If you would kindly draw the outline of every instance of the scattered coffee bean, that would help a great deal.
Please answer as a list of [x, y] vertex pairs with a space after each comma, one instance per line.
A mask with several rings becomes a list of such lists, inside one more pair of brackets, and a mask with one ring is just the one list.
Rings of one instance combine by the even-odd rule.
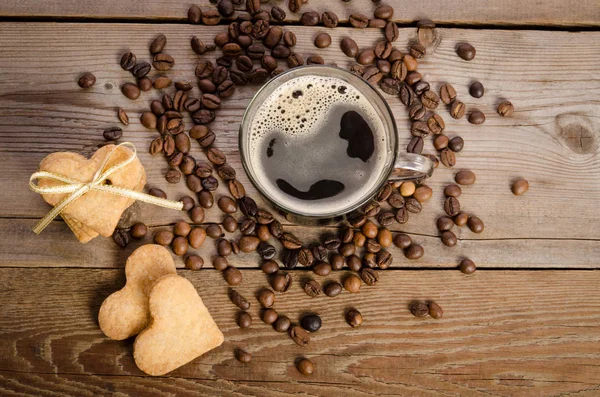
[[418, 43], [414, 43], [410, 48], [410, 53], [415, 59], [419, 59], [423, 58], [426, 54], [426, 47]]
[[446, 213], [450, 216], [454, 216], [458, 214], [460, 211], [460, 203], [459, 201], [456, 197], [450, 196], [445, 199], [444, 205], [444, 209]]
[[342, 286], [340, 283], [336, 282], [330, 282], [325, 286], [323, 290], [326, 296], [330, 297], [334, 297], [339, 295], [342, 291]]
[[125, 53], [124, 53], [120, 61], [121, 68], [127, 71], [131, 70], [136, 64], [137, 60], [136, 55], [129, 51]]
[[457, 55], [462, 59], [467, 61], [471, 61], [475, 57], [476, 53], [476, 50], [471, 44], [467, 43], [462, 43], [457, 46], [456, 51]]
[[146, 92], [150, 91], [152, 88], [152, 82], [148, 77], [144, 77], [140, 79], [139, 79], [137, 84], [141, 91]]
[[[294, 250], [295, 249], [299, 249], [303, 246], [302, 245], [301, 241], [291, 233], [283, 233], [281, 237], [281, 241], [283, 246], [288, 249]], [[272, 234], [274, 233], [271, 230]]]
[[276, 331], [281, 333], [286, 332], [288, 331], [291, 325], [291, 321], [287, 316], [283, 315], [279, 315], [273, 326]]
[[203, 208], [199, 206], [195, 206], [189, 213], [189, 215], [194, 224], [200, 224], [204, 221], [205, 217], [205, 212]]
[[255, 251], [260, 243], [260, 241], [257, 237], [253, 236], [242, 236], [239, 241], [238, 243], [241, 251], [247, 253], [249, 253]]
[[316, 314], [311, 314], [303, 316], [300, 322], [301, 326], [306, 330], [310, 332], [316, 332], [320, 329], [322, 325], [322, 321], [320, 317]]
[[450, 113], [452, 118], [457, 119], [461, 119], [464, 115], [466, 108], [466, 107], [463, 102], [459, 101], [460, 100], [456, 100], [451, 104]]
[[349, 325], [354, 328], [361, 326], [363, 322], [363, 318], [361, 313], [356, 309], [350, 309], [346, 314], [346, 320]]
[[457, 137], [453, 137], [448, 143], [448, 146], [450, 150], [457, 153], [462, 151], [464, 147], [464, 141], [462, 137], [458, 136], [455, 136]]
[[428, 302], [428, 312], [431, 317], [435, 319], [439, 319], [443, 317], [443, 311], [441, 307], [437, 304], [434, 302]]
[[[275, 256], [277, 252], [274, 246], [271, 245], [264, 242], [262, 242], [257, 246], [257, 251], [259, 255], [262, 259], [269, 260], [273, 258]], [[286, 262], [286, 267], [290, 268], [289, 267]]]
[[429, 313], [429, 309], [427, 304], [423, 302], [415, 302], [411, 304], [410, 309], [411, 313], [416, 317], [424, 317], [428, 315]]
[[513, 114], [514, 110], [514, 107], [512, 103], [508, 101], [502, 101], [498, 106], [497, 111], [500, 116], [505, 117], [509, 117]]
[[292, 276], [288, 273], [277, 273], [272, 277], [271, 281], [271, 285], [274, 291], [279, 292], [287, 292], [291, 286], [292, 282]]
[[449, 84], [444, 84], [440, 89], [440, 99], [447, 105], [451, 105], [449, 104], [453, 103], [456, 98], [457, 94], [453, 86]]
[[357, 44], [353, 39], [346, 37], [341, 40], [340, 45], [342, 52], [347, 56], [352, 58], [356, 57], [358, 53], [358, 49], [359, 49]]
[[305, 247], [303, 247], [297, 252], [298, 262], [303, 266], [310, 266], [314, 263], [314, 258], [313, 254], [311, 250]]
[[78, 85], [82, 88], [89, 88], [93, 86], [96, 82], [96, 77], [91, 73], [85, 73], [80, 77], [78, 81]]
[[236, 201], [231, 198], [231, 197], [226, 196], [222, 196], [218, 199], [217, 203], [220, 210], [227, 214], [231, 214], [237, 212], [238, 207]]
[[453, 218], [454, 222], [456, 225], [461, 227], [467, 224], [468, 219], [469, 217], [467, 213], [461, 211]]
[[447, 216], [442, 216], [438, 218], [436, 223], [437, 225], [438, 230], [442, 231], [446, 231], [450, 230], [454, 226], [454, 222], [452, 218]]
[[150, 188], [148, 192], [150, 195], [161, 198], [165, 199], [167, 198], [167, 194], [162, 190], [158, 188]]
[[398, 192], [393, 192], [387, 200], [391, 207], [396, 209], [404, 207], [405, 204], [405, 200], [403, 196]]
[[369, 18], [366, 16], [362, 14], [358, 14], [354, 13], [356, 14], [351, 14], [349, 17], [349, 22], [353, 27], [358, 28], [365, 28], [367, 27], [369, 22]]
[[331, 44], [331, 37], [329, 34], [322, 32], [317, 35], [314, 41], [315, 46], [318, 48], [326, 48], [330, 46]]
[[161, 34], [159, 34], [152, 42], [150, 45], [150, 52], [153, 56], [161, 52], [164, 48], [167, 42], [167, 39], [165, 35]]
[[470, 185], [474, 184], [476, 180], [476, 176], [475, 175], [472, 171], [468, 170], [463, 170], [458, 172], [455, 176], [455, 181], [460, 185]]
[[154, 238], [153, 239], [155, 243], [161, 245], [166, 246], [171, 244], [174, 238], [174, 234], [170, 231], [159, 231], [154, 234]]
[[442, 117], [437, 114], [434, 114], [428, 119], [427, 124], [428, 126], [430, 131], [435, 134], [440, 134], [444, 131], [445, 127], [445, 123]]
[[331, 265], [329, 263], [325, 262], [319, 262], [312, 267], [312, 271], [317, 275], [322, 276], [327, 276], [331, 273], [332, 269]]
[[454, 152], [449, 149], [443, 149], [440, 153], [440, 160], [444, 166], [449, 167], [453, 167], [456, 163], [456, 157], [454, 153]]
[[223, 271], [223, 276], [226, 281], [229, 285], [238, 285], [242, 283], [243, 279], [242, 273], [236, 268], [232, 266], [230, 266]]
[[121, 88], [123, 95], [129, 99], [133, 100], [137, 99], [140, 95], [140, 90], [138, 86], [132, 83], [125, 83]]
[[356, 293], [360, 292], [360, 290], [362, 283], [361, 279], [357, 276], [353, 274], [352, 274], [343, 279], [343, 283], [344, 289], [351, 293]]
[[[430, 109], [436, 109], [439, 105], [439, 98], [436, 93], [430, 90], [427, 90], [422, 94], [421, 99], [422, 104], [426, 107]], [[424, 82], [422, 82], [417, 83], [420, 84]], [[415, 89], [415, 92], [417, 92], [417, 89]]]
[[470, 85], [469, 90], [470, 95], [475, 98], [481, 98], [484, 94], [484, 87], [482, 83], [481, 82], [475, 81]]
[[337, 16], [334, 12], [328, 11], [326, 11], [322, 13], [321, 18], [322, 21], [324, 26], [328, 28], [333, 28], [337, 26], [339, 21]]
[[218, 11], [216, 10], [210, 9], [212, 10], [207, 10], [203, 12], [201, 19], [203, 24], [211, 26], [216, 25], [220, 22], [221, 18], [221, 17]]
[[441, 240], [443, 244], [449, 247], [454, 247], [457, 243], [457, 238], [455, 234], [451, 231], [447, 230], [449, 231], [446, 231], [442, 232], [441, 236]]
[[298, 345], [302, 347], [303, 347], [307, 346], [310, 341], [310, 337], [309, 333], [300, 326], [294, 326], [289, 329], [289, 334], [292, 340]]
[[283, 40], [285, 46], [289, 47], [293, 47], [296, 45], [297, 39], [295, 33], [294, 33], [291, 31], [287, 31], [284, 33]]
[[211, 192], [206, 190], [204, 190], [198, 193], [198, 200], [201, 207], [207, 209], [211, 208], [214, 204], [214, 198]]
[[225, 257], [231, 255], [233, 251], [233, 248], [231, 242], [223, 238], [219, 238], [217, 241], [217, 252], [218, 252], [220, 256], [224, 256]]
[[409, 143], [407, 147], [407, 152], [410, 153], [421, 154], [423, 149], [424, 143], [423, 138], [421, 137], [413, 137]]
[[514, 195], [518, 196], [522, 195], [527, 192], [529, 188], [529, 184], [527, 180], [523, 179], [517, 179], [512, 185], [511, 190]]
[[185, 261], [185, 265], [187, 269], [195, 271], [199, 270], [203, 267], [204, 263], [204, 262], [203, 258], [197, 255], [191, 255], [187, 257]]
[[[335, 270], [340, 270], [344, 267], [345, 263], [345, 261], [344, 257], [340, 254], [334, 254], [329, 258], [329, 262], [331, 265], [332, 270], [337, 271]], [[354, 247], [353, 244], [352, 247]]]
[[176, 236], [180, 236], [187, 237], [191, 230], [191, 227], [187, 222], [183, 221], [178, 221], [174, 226], [173, 231]]
[[320, 21], [320, 16], [317, 12], [311, 11], [307, 12], [304, 12], [301, 17], [300, 19], [300, 23], [305, 26], [313, 26], [317, 25]]
[[298, 371], [303, 375], [308, 376], [313, 374], [314, 370], [314, 364], [309, 360], [304, 358], [299, 361], [298, 360], [297, 367]]
[[261, 289], [258, 294], [257, 297], [258, 302], [263, 306], [263, 307], [268, 308], [272, 307], [275, 301], [275, 295], [271, 290], [267, 289]]
[[391, 21], [390, 21], [385, 25], [384, 32], [384, 36], [389, 43], [393, 42], [397, 40], [399, 36], [399, 31], [397, 26], [395, 22]]
[[226, 258], [222, 256], [218, 256], [213, 259], [213, 266], [216, 270], [221, 271], [222, 271], [229, 267], [229, 266], [228, 262]]
[[274, 274], [278, 272], [279, 270], [279, 266], [276, 261], [270, 260], [265, 260], [261, 265], [261, 270], [266, 274]]
[[130, 240], [129, 234], [125, 229], [121, 229], [117, 228], [113, 233], [112, 237], [114, 242], [121, 248], [125, 248], [128, 244]]
[[409, 117], [414, 121], [420, 120], [425, 116], [427, 109], [420, 103], [414, 103], [409, 109]]
[[411, 246], [412, 244], [412, 239], [408, 235], [401, 233], [399, 233], [394, 237], [393, 242], [395, 246], [401, 249], [405, 249]]
[[146, 225], [142, 223], [137, 223], [131, 227], [130, 232], [131, 237], [135, 238], [136, 239], [141, 239], [145, 237], [148, 231], [148, 229]]
[[421, 245], [417, 244], [411, 244], [405, 251], [405, 255], [407, 259], [418, 259], [422, 257], [424, 253], [424, 249]]
[[363, 268], [359, 273], [360, 277], [364, 283], [368, 285], [369, 286], [373, 286], [377, 284], [379, 280], [379, 273], [375, 270], [371, 268]]
[[192, 5], [188, 10], [188, 21], [193, 24], [199, 24], [201, 20], [202, 14], [201, 8], [196, 5]]
[[249, 363], [252, 359], [252, 355], [249, 353], [245, 351], [240, 349], [236, 349], [235, 354], [236, 359], [240, 362], [243, 363]]
[[266, 308], [268, 309], [262, 311], [262, 319], [265, 323], [270, 325], [275, 323], [278, 317], [278, 314], [274, 309], [270, 308]]
[[304, 286], [304, 290], [306, 294], [312, 297], [315, 297], [321, 294], [322, 290], [321, 286], [317, 281], [313, 280], [309, 280]]
[[178, 237], [175, 237], [171, 245], [172, 250], [174, 254], [178, 256], [182, 256], [187, 252], [188, 248], [188, 240], [185, 238], [180, 236], [176, 236]]
[[278, 6], [273, 6], [271, 9], [271, 16], [275, 21], [280, 22], [284, 21], [286, 18], [286, 14], [284, 10]]
[[197, 227], [196, 228], [192, 228], [187, 237], [188, 237], [188, 242], [191, 247], [195, 249], [199, 248], [204, 242], [206, 238], [207, 234], [206, 232], [203, 228]]
[[467, 274], [471, 274], [475, 272], [476, 270], [476, 266], [474, 262], [471, 260], [466, 258], [461, 261], [461, 262], [459, 266], [459, 269], [462, 273]]
[[479, 125], [484, 123], [485, 121], [485, 114], [478, 110], [475, 110], [469, 114], [468, 121], [472, 124]]
[[482, 220], [479, 217], [475, 216], [470, 216], [467, 221], [467, 225], [472, 232], [477, 233], [482, 233], [484, 230], [484, 224]]

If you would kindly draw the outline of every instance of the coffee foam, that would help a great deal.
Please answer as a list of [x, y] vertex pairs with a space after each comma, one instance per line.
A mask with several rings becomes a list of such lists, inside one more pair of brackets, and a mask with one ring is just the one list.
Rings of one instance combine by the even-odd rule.
[[[387, 156], [386, 150], [380, 150], [386, 146], [384, 127], [374, 107], [364, 95], [350, 84], [338, 78], [311, 75], [294, 78], [278, 86], [257, 110], [250, 125], [250, 135], [249, 148], [258, 181], [276, 201], [297, 212], [313, 214], [338, 212], [354, 204], [362, 198], [365, 192], [371, 190], [383, 170]], [[315, 180], [315, 176], [327, 178], [326, 171], [344, 175], [347, 188], [340, 196], [312, 201], [303, 201], [285, 194], [274, 184], [273, 169], [260, 160], [265, 158], [269, 145], [274, 136], [285, 136], [285, 145], [296, 147], [311, 145], [310, 151], [313, 159], [321, 159], [327, 156], [344, 156], [346, 148], [340, 145], [337, 155], [332, 154], [330, 148], [319, 144], [319, 135], [323, 129], [330, 130], [336, 128], [338, 133], [341, 116], [346, 110], [354, 110], [360, 113], [369, 124], [374, 134], [376, 147], [373, 157], [366, 164], [359, 160], [350, 167], [343, 164], [328, 164], [328, 169], [307, 169], [306, 153], [295, 151], [288, 152], [285, 158], [276, 159], [278, 171], [285, 173], [286, 168], [290, 168], [289, 173], [294, 173], [295, 184], [298, 189], [306, 191]]]

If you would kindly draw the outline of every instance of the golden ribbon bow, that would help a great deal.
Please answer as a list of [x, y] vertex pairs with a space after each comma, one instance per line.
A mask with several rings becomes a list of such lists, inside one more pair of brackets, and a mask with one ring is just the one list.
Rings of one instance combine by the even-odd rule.
[[[73, 202], [80, 197], [89, 191], [94, 190], [102, 191], [130, 198], [166, 208], [181, 210], [183, 209], [183, 203], [181, 202], [163, 199], [143, 193], [128, 189], [110, 185], [103, 184], [106, 179], [112, 174], [118, 170], [126, 166], [136, 158], [136, 148], [131, 142], [125, 142], [118, 145], [108, 154], [90, 182], [85, 183], [54, 173], [43, 171], [37, 172], [31, 175], [29, 184], [32, 191], [41, 194], [56, 194], [73, 193], [57, 204], [44, 218], [43, 217], [33, 229], [34, 233], [39, 234], [49, 225], [51, 221]], [[120, 146], [129, 147], [133, 154], [126, 160], [111, 167], [104, 172], [102, 172], [108, 163], [111, 157]], [[36, 181], [41, 178], [51, 179], [65, 183], [65, 185], [49, 187], [40, 187]]]

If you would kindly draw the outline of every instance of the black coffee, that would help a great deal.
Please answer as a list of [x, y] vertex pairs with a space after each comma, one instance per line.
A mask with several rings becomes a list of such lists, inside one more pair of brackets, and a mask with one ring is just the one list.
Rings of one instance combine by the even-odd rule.
[[289, 80], [277, 88], [266, 99], [257, 111], [251, 124], [250, 156], [257, 180], [277, 202], [294, 211], [304, 213], [331, 213], [340, 212], [358, 202], [375, 187], [389, 157], [383, 123], [375, 108], [366, 97], [355, 88], [343, 80], [332, 77], [303, 76]]

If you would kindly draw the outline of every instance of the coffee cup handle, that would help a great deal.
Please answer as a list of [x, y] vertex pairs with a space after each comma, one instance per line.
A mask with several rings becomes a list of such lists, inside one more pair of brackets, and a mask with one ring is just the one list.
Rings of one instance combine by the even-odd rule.
[[418, 154], [408, 153], [398, 153], [394, 167], [394, 168], [389, 178], [392, 181], [408, 181], [421, 180], [429, 177], [433, 174], [434, 166], [433, 162], [427, 157]]

